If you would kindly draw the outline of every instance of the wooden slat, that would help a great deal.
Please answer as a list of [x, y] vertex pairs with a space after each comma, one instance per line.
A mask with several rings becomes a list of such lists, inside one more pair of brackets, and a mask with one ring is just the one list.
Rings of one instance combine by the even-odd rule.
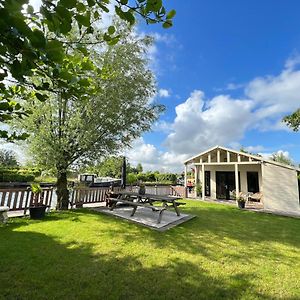
[[15, 191], [14, 194], [14, 198], [12, 206], [13, 211], [14, 210], [16, 210], [17, 206], [18, 197], [19, 195], [19, 191]]
[[29, 201], [30, 191], [28, 191], [30, 190], [26, 191], [26, 195], [24, 209], [24, 215], [26, 215], [26, 212], [29, 205]]
[[7, 205], [10, 209], [11, 207], [11, 201], [13, 193], [13, 191], [9, 191], [8, 194], [8, 198], [6, 206]]
[[5, 200], [7, 192], [5, 191], [1, 191], [2, 193], [2, 197], [0, 205], [3, 206], [5, 205]]
[[18, 209], [22, 209], [24, 206], [24, 202], [23, 204], [24, 200], [25, 191], [24, 190], [20, 192], [20, 197], [19, 202]]
[[100, 194], [99, 196], [100, 190], [99, 189], [95, 189], [94, 194], [94, 200], [95, 202], [99, 202], [99, 198]]
[[51, 208], [53, 194], [53, 188], [51, 188], [50, 193], [50, 198], [49, 205]]

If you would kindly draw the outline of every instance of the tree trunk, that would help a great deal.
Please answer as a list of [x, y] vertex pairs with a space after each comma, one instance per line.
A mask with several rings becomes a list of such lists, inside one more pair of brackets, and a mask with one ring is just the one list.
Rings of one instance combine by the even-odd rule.
[[69, 206], [69, 193], [67, 185], [67, 174], [66, 169], [62, 169], [64, 170], [58, 170], [57, 177], [57, 209], [62, 210], [67, 210]]

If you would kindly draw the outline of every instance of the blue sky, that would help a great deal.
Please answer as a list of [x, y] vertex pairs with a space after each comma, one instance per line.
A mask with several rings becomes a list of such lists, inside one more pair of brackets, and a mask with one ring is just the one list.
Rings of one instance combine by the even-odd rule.
[[300, 107], [300, 74], [299, 70], [300, 54], [300, 2], [288, 0], [241, 1], [233, 0], [195, 1], [165, 0], [164, 4], [169, 9], [174, 8], [177, 12], [173, 28], [166, 30], [157, 25], [139, 25], [139, 31], [156, 36], [156, 43], [151, 51], [152, 67], [156, 75], [158, 87], [160, 92], [155, 99], [166, 106], [166, 111], [155, 126], [153, 132], [145, 134], [142, 139], [136, 141], [128, 155], [133, 162], [141, 162], [148, 168], [164, 168], [168, 170], [180, 170], [184, 159], [217, 144], [237, 149], [243, 146], [251, 151], [268, 154], [282, 150], [296, 162], [300, 163], [300, 133], [291, 132], [281, 121], [282, 117]]
[[[165, 105], [166, 111], [153, 127], [153, 131], [136, 140], [126, 154], [132, 164], [142, 163], [146, 170], [182, 171], [184, 160], [212, 146], [219, 145], [237, 149], [243, 147], [250, 151], [267, 155], [281, 151], [293, 159], [295, 163], [300, 163], [300, 133], [294, 133], [281, 122], [282, 117], [300, 107], [300, 0], [251, 0], [246, 1], [230, 0], [186, 0], [163, 0], [165, 8], [177, 10], [173, 28], [166, 30], [160, 25], [147, 25], [142, 21], [138, 26], [137, 32], [154, 36], [156, 42], [149, 50], [149, 57], [151, 61], [151, 67], [156, 76], [158, 91], [155, 101]], [[30, 0], [31, 4], [38, 10], [41, 0]], [[105, 17], [104, 27], [109, 25], [111, 17]]]

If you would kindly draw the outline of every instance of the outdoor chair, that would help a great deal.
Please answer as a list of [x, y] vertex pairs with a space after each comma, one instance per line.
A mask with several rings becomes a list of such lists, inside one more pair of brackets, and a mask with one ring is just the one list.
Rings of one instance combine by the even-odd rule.
[[253, 193], [248, 196], [248, 201], [259, 202], [261, 202], [262, 196], [263, 196], [261, 192], [259, 192], [255, 193], [253, 195]]

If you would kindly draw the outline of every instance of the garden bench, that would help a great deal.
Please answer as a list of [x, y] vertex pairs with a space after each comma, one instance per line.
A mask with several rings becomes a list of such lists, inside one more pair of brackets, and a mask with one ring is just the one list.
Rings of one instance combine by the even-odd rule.
[[133, 217], [138, 207], [142, 207], [151, 209], [152, 211], [159, 212], [159, 214], [157, 222], [159, 224], [161, 221], [162, 216], [163, 212], [168, 208], [165, 206], [160, 207], [158, 206], [154, 206], [150, 204], [147, 204], [136, 202], [131, 201], [123, 199], [113, 198], [108, 198], [109, 202], [113, 204], [111, 205], [110, 209], [111, 211], [115, 208], [118, 202], [120, 202], [122, 203], [133, 207], [133, 210], [130, 216]]
[[8, 219], [8, 217], [7, 212], [9, 211], [9, 207], [7, 206], [0, 206], [0, 223], [6, 223]]

